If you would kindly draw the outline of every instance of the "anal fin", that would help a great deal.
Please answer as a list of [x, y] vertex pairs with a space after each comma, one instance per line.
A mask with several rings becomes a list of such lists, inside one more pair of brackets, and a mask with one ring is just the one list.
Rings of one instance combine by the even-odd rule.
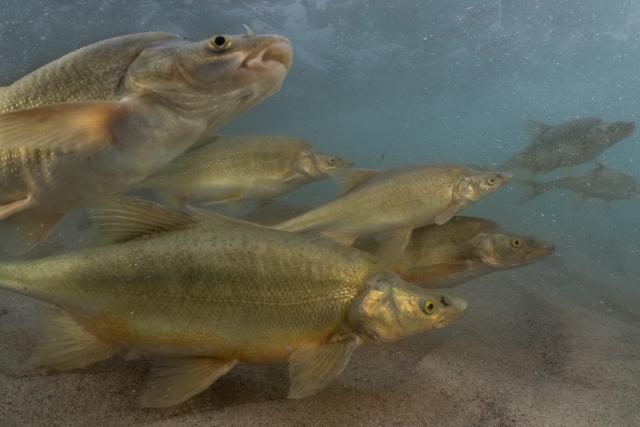
[[226, 374], [235, 366], [236, 362], [211, 358], [178, 358], [159, 361], [153, 366], [142, 396], [141, 401], [143, 407], [153, 407], [157, 408], [177, 405], [205, 390], [219, 378]]
[[291, 354], [289, 361], [290, 389], [288, 397], [294, 399], [299, 399], [307, 397], [317, 393], [342, 372], [346, 366], [353, 352], [357, 345], [357, 340], [354, 338], [338, 341], [328, 343], [315, 348], [298, 350]]
[[64, 371], [83, 368], [111, 357], [119, 349], [112, 344], [104, 342], [86, 330], [66, 312], [57, 309], [51, 308], [44, 323], [44, 329], [42, 337], [28, 363], [31, 367], [42, 367]]
[[0, 246], [3, 252], [12, 255], [24, 255], [46, 241], [56, 227], [61, 221], [66, 213], [50, 213], [29, 209], [21, 212], [18, 212], [6, 219], [0, 222]]

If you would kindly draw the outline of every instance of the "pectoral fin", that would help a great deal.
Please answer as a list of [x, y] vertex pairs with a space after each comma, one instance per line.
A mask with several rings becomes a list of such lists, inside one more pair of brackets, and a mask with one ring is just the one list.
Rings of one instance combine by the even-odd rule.
[[290, 390], [288, 397], [294, 399], [301, 399], [312, 395], [318, 392], [343, 371], [347, 364], [353, 351], [357, 345], [356, 338], [333, 342], [315, 348], [298, 350], [291, 355], [289, 359]]
[[12, 202], [4, 205], [0, 205], [0, 220], [3, 220], [17, 213], [28, 209], [32, 207], [36, 204], [35, 200], [28, 194], [26, 197]]
[[232, 361], [209, 358], [180, 358], [160, 361], [153, 366], [141, 399], [142, 407], [168, 407], [180, 404], [211, 386], [215, 381], [227, 373], [235, 366], [236, 362]]
[[330, 240], [334, 242], [339, 243], [346, 246], [352, 246], [358, 235], [350, 233], [336, 231], [330, 230], [323, 230], [312, 233], [315, 237], [321, 239]]
[[418, 266], [410, 268], [404, 271], [398, 272], [405, 280], [416, 285], [429, 289], [435, 289], [452, 287], [463, 283], [468, 280], [470, 280], [474, 277], [482, 274], [481, 272], [475, 273], [472, 263], [465, 261], [452, 262], [428, 266]]
[[63, 153], [70, 153], [81, 155], [89, 153], [98, 149], [118, 143], [116, 128], [128, 117], [128, 105], [123, 102], [76, 102], [51, 105], [13, 112], [0, 115], [0, 149], [46, 149], [53, 150]]
[[67, 313], [56, 309], [51, 309], [43, 323], [45, 327], [42, 337], [35, 351], [28, 362], [29, 366], [65, 370], [80, 369], [111, 357], [118, 349], [114, 346], [99, 339], [87, 331], [80, 325]]
[[434, 221], [436, 225], [443, 225], [454, 217], [458, 211], [460, 207], [459, 207], [458, 203], [451, 203], [445, 210], [435, 217]]
[[412, 227], [393, 230], [383, 233], [378, 237], [381, 242], [376, 251], [378, 258], [389, 265], [390, 265], [401, 256], [410, 240], [413, 229]]

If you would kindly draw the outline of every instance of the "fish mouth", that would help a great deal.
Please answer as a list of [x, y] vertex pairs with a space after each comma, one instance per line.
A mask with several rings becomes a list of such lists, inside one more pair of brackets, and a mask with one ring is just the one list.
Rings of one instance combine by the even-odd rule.
[[534, 249], [529, 252], [528, 257], [531, 261], [534, 261], [548, 256], [555, 252], [555, 246], [550, 244], [542, 245]]
[[250, 70], [259, 70], [280, 69], [284, 75], [287, 73], [292, 65], [293, 55], [291, 44], [286, 38], [278, 37], [277, 41], [274, 42], [258, 51], [257, 54], [250, 56], [243, 62], [242, 66]]

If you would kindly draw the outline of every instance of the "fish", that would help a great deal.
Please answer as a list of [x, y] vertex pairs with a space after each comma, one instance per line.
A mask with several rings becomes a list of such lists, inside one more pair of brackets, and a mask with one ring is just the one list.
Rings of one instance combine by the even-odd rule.
[[238, 364], [289, 363], [290, 398], [305, 398], [320, 391], [345, 368], [354, 349], [364, 343], [389, 342], [451, 324], [462, 316], [467, 306], [463, 299], [413, 286], [392, 273], [384, 272], [384, 263], [365, 252], [328, 241], [324, 241], [199, 211], [175, 211], [147, 201], [110, 198], [91, 206], [89, 214], [97, 232], [105, 237], [104, 243], [91, 248], [40, 259], [0, 262], [0, 287], [44, 302], [51, 305], [42, 338], [30, 360], [30, 365], [65, 371], [80, 369], [123, 352], [136, 354], [151, 361], [151, 370], [140, 399], [143, 407], [165, 407], [177, 405], [203, 391]]
[[169, 33], [139, 33], [112, 38], [83, 47], [33, 71], [10, 85], [0, 88], [0, 230], [4, 249], [18, 247], [18, 252], [28, 251], [46, 238], [66, 213], [94, 198], [124, 192], [187, 150], [207, 132], [211, 132], [279, 90], [292, 63], [292, 48], [288, 39], [275, 35], [218, 35], [206, 40], [191, 42]]
[[300, 215], [314, 208], [302, 204], [298, 204], [278, 199], [276, 199], [259, 206], [242, 216], [243, 220], [265, 226], [273, 226]]
[[355, 169], [338, 170], [333, 172], [343, 189], [343, 195], [328, 203], [275, 226], [278, 229], [293, 232], [307, 232], [351, 246], [358, 236], [385, 232], [385, 243], [379, 247], [379, 255], [387, 259], [399, 256], [409, 242], [413, 228], [434, 224], [443, 225], [459, 211], [499, 189], [509, 179], [509, 175], [498, 171], [480, 171], [457, 165], [423, 165], [393, 169], [381, 172], [373, 170]]
[[213, 135], [198, 143], [198, 147], [179, 156], [162, 169], [140, 183], [139, 188], [153, 188], [156, 195], [169, 205], [179, 207], [191, 203], [201, 203], [205, 206], [249, 200], [263, 202], [273, 199], [306, 184], [329, 177], [329, 171], [338, 168], [350, 168], [353, 163], [349, 160], [338, 156], [317, 151], [311, 143], [303, 139], [274, 135], [243, 135], [233, 136]]
[[539, 122], [531, 121], [530, 125], [534, 130], [534, 136], [529, 146], [497, 168], [503, 170], [524, 169], [532, 176], [548, 173], [560, 168], [570, 169], [575, 166], [595, 160], [603, 151], [631, 135], [635, 128], [635, 122], [606, 122], [599, 118], [577, 118], [554, 126]]
[[[395, 262], [393, 271], [407, 281], [421, 287], [433, 289], [454, 287], [489, 273], [521, 267], [541, 260], [554, 252], [554, 246], [536, 238], [506, 231], [494, 222], [487, 219], [457, 216], [442, 226], [430, 225], [415, 229], [412, 234], [411, 239], [401, 257]], [[374, 253], [378, 244], [373, 237], [356, 241], [355, 247]]]
[[587, 198], [599, 199], [608, 203], [617, 200], [636, 199], [640, 197], [640, 186], [634, 176], [615, 169], [607, 167], [597, 162], [597, 166], [585, 174], [580, 176], [572, 176], [544, 182], [540, 181], [518, 179], [513, 182], [526, 187], [530, 191], [519, 201], [522, 203], [537, 197], [551, 190], [558, 189], [570, 190], [577, 194], [580, 202]]

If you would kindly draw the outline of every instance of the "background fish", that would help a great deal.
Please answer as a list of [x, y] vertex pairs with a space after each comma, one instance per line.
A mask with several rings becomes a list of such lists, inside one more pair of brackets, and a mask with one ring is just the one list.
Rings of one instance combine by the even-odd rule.
[[187, 42], [171, 34], [143, 33], [117, 37], [84, 47], [38, 69], [7, 87], [0, 89], [0, 220], [4, 220], [1, 229], [3, 247], [27, 249], [45, 238], [67, 212], [94, 197], [121, 192], [148, 176], [190, 147], [204, 132], [218, 127], [279, 89], [291, 63], [292, 54], [289, 40], [276, 36], [218, 36], [199, 42]]
[[[519, 267], [538, 261], [551, 254], [555, 249], [552, 245], [534, 238], [508, 232], [490, 220], [471, 217], [456, 217], [442, 226], [430, 225], [415, 229], [407, 246], [401, 257], [394, 264], [395, 272], [411, 283], [427, 288], [443, 288], [455, 286], [492, 272]], [[377, 244], [373, 238], [358, 241], [354, 246], [375, 253]]]
[[515, 180], [515, 182], [528, 188], [528, 194], [521, 199], [521, 202], [525, 202], [541, 195], [548, 191], [555, 189], [561, 189], [570, 190], [576, 193], [581, 201], [586, 198], [600, 199], [604, 201], [609, 202], [616, 200], [633, 199], [640, 197], [640, 186], [633, 176], [623, 172], [598, 164], [598, 166], [582, 176], [571, 177], [567, 177], [545, 182], [529, 180]]
[[201, 202], [206, 205], [250, 200], [263, 201], [271, 199], [291, 191], [300, 186], [329, 176], [329, 171], [338, 168], [346, 168], [352, 165], [351, 161], [329, 154], [318, 152], [310, 142], [296, 138], [272, 135], [247, 135], [243, 136], [217, 136], [207, 137], [198, 143], [198, 147], [182, 155], [140, 184], [140, 188], [154, 188], [154, 192], [164, 200], [176, 205], [183, 205], [189, 202]]
[[406, 245], [414, 228], [434, 223], [441, 225], [445, 223], [463, 208], [494, 192], [508, 180], [509, 175], [495, 171], [481, 172], [462, 166], [448, 165], [429, 165], [394, 169], [382, 172], [363, 170], [353, 170], [337, 171], [334, 175], [341, 180], [346, 193], [337, 199], [278, 225], [278, 229], [295, 232], [305, 231], [323, 235], [350, 245], [359, 235], [388, 231], [384, 244], [380, 249], [387, 257], [392, 253], [400, 253]]
[[463, 300], [411, 286], [392, 274], [376, 274], [381, 268], [371, 255], [349, 247], [253, 225], [199, 220], [183, 213], [169, 211], [147, 202], [113, 202], [93, 210], [95, 224], [116, 243], [79, 252], [38, 260], [0, 264], [0, 285], [59, 307], [52, 315], [40, 345], [32, 359], [32, 364], [62, 370], [81, 368], [107, 358], [122, 350], [133, 351], [155, 360], [142, 400], [144, 406], [158, 407], [175, 405], [202, 391], [239, 363], [274, 363], [288, 361], [291, 381], [290, 398], [301, 398], [316, 393], [344, 369], [355, 347], [366, 341], [390, 342], [427, 330], [445, 326], [459, 318], [467, 306]]
[[606, 122], [598, 118], [581, 118], [568, 121], [554, 126], [536, 122], [531, 122], [535, 135], [530, 145], [505, 163], [498, 167], [503, 170], [518, 169], [524, 169], [533, 175], [550, 172], [561, 167], [569, 168], [596, 159], [603, 151], [632, 134], [635, 128], [635, 122]]

